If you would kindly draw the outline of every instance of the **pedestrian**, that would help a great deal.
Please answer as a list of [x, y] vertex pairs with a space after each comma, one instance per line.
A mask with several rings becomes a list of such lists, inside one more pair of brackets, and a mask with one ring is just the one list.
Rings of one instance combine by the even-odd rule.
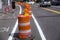
[[3, 13], [9, 14], [7, 13], [12, 12], [11, 0], [2, 0], [3, 4]]
[[11, 3], [12, 8], [12, 12], [14, 12], [16, 7], [15, 4], [15, 0], [12, 0]]
[[12, 0], [8, 0], [8, 4], [9, 12], [12, 12]]
[[15, 0], [12, 0], [12, 9], [15, 9], [16, 8], [15, 4]]
[[2, 0], [3, 8], [3, 13], [6, 13], [7, 15], [8, 11], [8, 0]]

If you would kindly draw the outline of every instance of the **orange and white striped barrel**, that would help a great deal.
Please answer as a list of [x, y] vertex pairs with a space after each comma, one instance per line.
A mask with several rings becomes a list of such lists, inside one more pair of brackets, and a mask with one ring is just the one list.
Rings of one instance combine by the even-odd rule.
[[28, 12], [31, 16], [32, 12], [32, 8], [30, 7], [26, 7], [28, 11]]
[[31, 27], [30, 22], [31, 16], [29, 15], [30, 16], [19, 15], [18, 18], [18, 23], [19, 33], [19, 37], [22, 38], [27, 38], [31, 36]]
[[30, 10], [26, 8], [24, 9], [24, 13], [32, 15], [30, 14], [32, 14], [32, 10]]
[[32, 10], [31, 5], [30, 7], [25, 7], [29, 10]]
[[30, 4], [26, 4], [25, 6], [24, 13], [27, 13], [31, 15], [32, 13], [32, 9]]
[[30, 7], [31, 5], [27, 3], [26, 2], [25, 7]]

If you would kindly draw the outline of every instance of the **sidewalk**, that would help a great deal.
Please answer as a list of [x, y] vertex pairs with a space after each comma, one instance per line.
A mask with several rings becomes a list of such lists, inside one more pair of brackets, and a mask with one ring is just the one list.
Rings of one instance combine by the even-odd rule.
[[[18, 14], [19, 14], [19, 8], [16, 8], [15, 12], [13, 13], [5, 14], [1, 12], [0, 15], [0, 40], [8, 40], [9, 35], [11, 32], [16, 22]], [[18, 10], [17, 11], [17, 9], [18, 9]], [[5, 16], [2, 16], [3, 15]]]
[[6, 19], [17, 18], [16, 15], [17, 17], [16, 13], [18, 12], [16, 12], [18, 8], [14, 10], [16, 11], [11, 13], [5, 14], [3, 13], [1, 9], [0, 15], [0, 19]]

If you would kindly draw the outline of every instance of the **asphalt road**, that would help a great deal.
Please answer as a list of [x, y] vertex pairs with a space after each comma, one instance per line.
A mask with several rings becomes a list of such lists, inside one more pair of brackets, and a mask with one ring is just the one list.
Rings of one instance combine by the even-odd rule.
[[[33, 5], [33, 9], [32, 7], [33, 11], [33, 13], [37, 20], [39, 24], [40, 25], [43, 32], [46, 38], [46, 40], [60, 40], [60, 16], [57, 12], [57, 15], [55, 12], [44, 9], [40, 7], [36, 7], [36, 5]], [[49, 8], [48, 6], [48, 9], [55, 10], [59, 12], [60, 10], [60, 6], [53, 6]]]
[[[38, 21], [39, 27], [40, 28], [41, 27], [43, 34], [46, 39], [47, 40], [60, 40], [60, 14], [57, 13], [57, 15], [55, 12], [44, 9], [40, 7], [37, 7], [35, 3], [33, 6], [32, 4], [32, 10], [33, 14], [36, 19], [37, 23]], [[16, 8], [16, 9], [15, 13], [7, 14], [6, 15], [1, 13], [0, 14], [0, 40], [8, 40], [9, 35], [11, 32], [16, 22], [18, 13], [19, 12], [19, 8]], [[43, 40], [45, 39], [41, 36], [40, 32], [42, 31], [38, 30], [38, 29], [36, 25], [36, 22], [33, 20], [36, 20], [32, 17], [30, 24], [31, 22], [32, 33], [34, 37], [35, 35], [35, 40]], [[53, 7], [48, 7], [48, 9], [54, 10], [58, 12], [60, 11], [59, 7], [60, 9], [60, 6], [51, 6]], [[19, 32], [18, 27], [15, 33], [18, 33]], [[3, 15], [5, 16], [2, 16]], [[18, 39], [17, 38], [17, 40], [18, 40]]]
[[[46, 38], [46, 40], [54, 40], [60, 40], [60, 36], [59, 36], [60, 34], [59, 30], [60, 32], [60, 26], [59, 28], [60, 24], [60, 18], [59, 20], [60, 16], [57, 12], [57, 15], [56, 13], [52, 11], [48, 11], [40, 7], [35, 6], [37, 5], [32, 5], [32, 10], [33, 14], [35, 17], [39, 25], [39, 28], [40, 26], [44, 35], [44, 36]], [[43, 36], [41, 37], [42, 34], [40, 34], [41, 30], [38, 30], [38, 29], [34, 20], [34, 18], [32, 18], [31, 23], [32, 30], [32, 34], [35, 36], [35, 40], [41, 40], [45, 40], [44, 38], [43, 37]], [[59, 6], [53, 6], [49, 8], [48, 9], [59, 11]], [[18, 33], [18, 29], [17, 28], [16, 33]], [[52, 7], [53, 7], [53, 8], [52, 9]], [[56, 7], [56, 8], [55, 9], [55, 7]]]
[[52, 6], [48, 9], [57, 10], [55, 11], [60, 11], [60, 6]]

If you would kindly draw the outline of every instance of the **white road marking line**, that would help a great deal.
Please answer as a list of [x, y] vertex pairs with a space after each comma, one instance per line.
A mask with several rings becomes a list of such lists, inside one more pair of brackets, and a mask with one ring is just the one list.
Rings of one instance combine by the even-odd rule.
[[41, 28], [36, 19], [32, 13], [32, 16], [36, 25], [40, 35], [42, 39], [42, 40], [46, 40], [46, 39]]
[[[12, 30], [11, 35], [9, 37], [8, 40], [12, 40], [13, 39], [13, 36], [18, 26], [18, 18], [14, 27], [13, 30]], [[18, 5], [20, 8], [19, 14], [21, 14], [22, 10], [20, 5]], [[12, 35], [13, 34], [13, 35]], [[11, 35], [12, 35], [12, 36]]]

